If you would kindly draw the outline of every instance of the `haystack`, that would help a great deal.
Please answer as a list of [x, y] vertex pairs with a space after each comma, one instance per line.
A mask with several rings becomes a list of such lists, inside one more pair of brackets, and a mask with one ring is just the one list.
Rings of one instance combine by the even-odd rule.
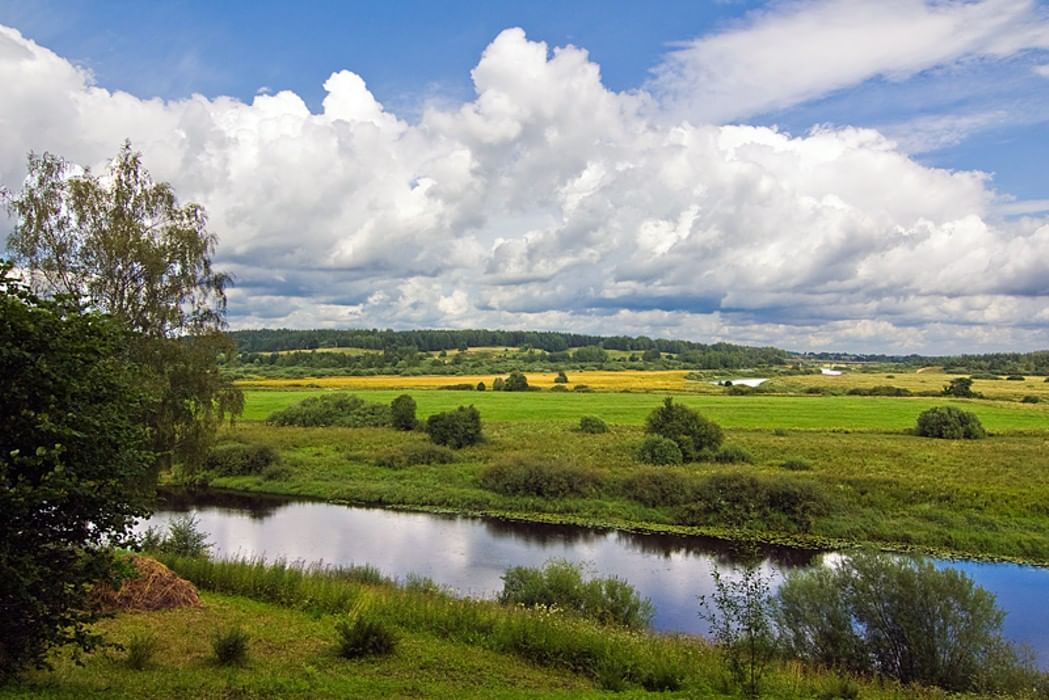
[[96, 586], [92, 593], [93, 602], [103, 611], [150, 611], [189, 607], [203, 607], [196, 589], [192, 583], [180, 577], [163, 564], [153, 559], [132, 554], [127, 558], [137, 571], [137, 575], [123, 581], [119, 589], [115, 590], [107, 585]]

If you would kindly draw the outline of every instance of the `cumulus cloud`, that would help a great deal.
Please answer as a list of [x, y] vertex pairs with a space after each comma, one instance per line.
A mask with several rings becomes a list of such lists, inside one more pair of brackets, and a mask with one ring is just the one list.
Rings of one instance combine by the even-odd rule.
[[[0, 109], [0, 183], [16, 190], [24, 174], [24, 152], [48, 150], [97, 168], [129, 137], [156, 177], [170, 181], [183, 199], [202, 202], [221, 241], [217, 262], [238, 278], [229, 302], [233, 326], [509, 327], [655, 335], [809, 348], [905, 352], [1045, 346], [1049, 337], [1049, 224], [1044, 218], [1002, 219], [997, 208], [1002, 202], [982, 173], [931, 169], [912, 160], [895, 142], [875, 130], [822, 127], [798, 137], [767, 127], [668, 121], [658, 100], [645, 92], [615, 93], [602, 84], [599, 68], [580, 47], [548, 48], [511, 28], [491, 41], [472, 73], [476, 97], [465, 104], [428, 106], [410, 123], [378, 103], [362, 77], [345, 69], [331, 74], [319, 114], [290, 91], [256, 95], [250, 104], [224, 97], [163, 102], [107, 90], [71, 63], [8, 28], [0, 28], [0, 79], [6, 90]], [[985, 38], [965, 44], [986, 52], [1024, 43]]]
[[778, 110], [878, 77], [898, 81], [928, 69], [969, 59], [1002, 58], [1029, 49], [1049, 49], [1049, 18], [1034, 0], [979, 0], [975, 2], [930, 2], [926, 0], [811, 0], [773, 3], [770, 8], [752, 12], [738, 25], [688, 42], [669, 54], [655, 70], [651, 87], [681, 115], [697, 121], [722, 122]]

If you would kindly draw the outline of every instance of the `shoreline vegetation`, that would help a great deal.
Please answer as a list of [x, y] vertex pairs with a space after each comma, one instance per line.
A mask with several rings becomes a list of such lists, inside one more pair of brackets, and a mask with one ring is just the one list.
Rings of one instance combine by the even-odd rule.
[[[666, 373], [655, 373], [653, 391], [445, 391], [430, 377], [351, 378], [353, 391], [331, 378], [332, 388], [297, 388], [292, 380], [263, 389], [242, 383], [247, 404], [241, 421], [220, 433], [220, 443], [255, 446], [278, 454], [279, 465], [252, 473], [206, 472], [194, 483], [230, 490], [323, 500], [338, 503], [684, 535], [820, 549], [875, 548], [953, 558], [1049, 565], [1048, 474], [1036, 468], [1049, 435], [1049, 401], [1039, 403], [940, 396], [868, 396], [849, 392], [886, 383], [941, 388], [953, 377], [929, 370], [910, 374], [789, 377], [792, 382], [834, 386], [839, 395], [758, 391], [735, 395], [703, 383], [704, 393], [678, 393], [661, 388]], [[306, 427], [266, 425], [266, 418], [307, 399], [351, 393], [367, 406], [387, 405], [402, 393], [412, 396], [421, 423], [435, 414], [474, 404], [483, 419], [483, 441], [456, 451], [432, 446], [423, 430], [396, 430], [371, 421], [363, 427]], [[667, 395], [724, 428], [723, 451], [684, 465], [651, 466], [638, 462], [637, 451], [645, 438], [642, 423]], [[983, 440], [938, 440], [913, 435], [915, 423], [922, 411], [947, 404], [975, 414], [990, 435]], [[586, 482], [565, 492], [499, 492], [486, 473], [539, 472], [547, 479]], [[689, 511], [689, 499], [700, 499], [714, 488], [734, 495], [717, 507]], [[607, 423], [607, 432], [588, 434], [577, 427], [584, 415]], [[1049, 394], [1049, 384], [1031, 376], [1020, 389]], [[586, 372], [570, 375], [570, 384], [596, 384]], [[977, 380], [973, 385], [983, 393], [994, 380]], [[626, 384], [642, 381], [648, 373], [636, 372]], [[772, 505], [754, 509], [755, 499]]]

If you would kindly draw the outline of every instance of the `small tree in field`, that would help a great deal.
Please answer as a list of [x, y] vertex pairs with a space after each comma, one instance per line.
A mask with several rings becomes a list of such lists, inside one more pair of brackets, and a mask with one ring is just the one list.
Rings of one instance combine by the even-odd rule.
[[558, 372], [558, 373], [554, 380], [553, 380], [555, 384], [565, 384], [569, 383], [569, 379], [563, 370]]
[[460, 406], [456, 410], [432, 415], [427, 419], [426, 430], [434, 443], [451, 447], [456, 449], [475, 444], [481, 440], [482, 434], [480, 412], [472, 405], [468, 407]]
[[397, 397], [391, 402], [391, 419], [393, 427], [399, 430], [408, 431], [412, 430], [417, 426], [416, 411], [416, 403], [410, 395], [405, 394]]
[[529, 391], [529, 386], [527, 378], [522, 372], [511, 372], [504, 382], [503, 386], [503, 390], [508, 392], [525, 391]]
[[959, 377], [950, 380], [944, 387], [942, 391], [943, 395], [961, 398], [979, 398], [980, 395], [972, 390], [973, 379], [969, 377]]
[[948, 439], [981, 439], [986, 437], [986, 433], [976, 414], [958, 409], [952, 406], [941, 406], [928, 409], [919, 415], [915, 430], [916, 434], [925, 437]]
[[688, 407], [673, 403], [673, 398], [667, 397], [662, 406], [651, 413], [646, 420], [646, 432], [673, 440], [678, 446], [685, 462], [696, 461], [704, 452], [717, 450], [723, 440], [723, 433], [718, 425], [704, 418]]

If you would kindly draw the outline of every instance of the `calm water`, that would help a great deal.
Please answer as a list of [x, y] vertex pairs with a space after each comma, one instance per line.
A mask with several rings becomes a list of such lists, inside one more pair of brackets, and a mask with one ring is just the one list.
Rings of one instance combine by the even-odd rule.
[[[552, 557], [586, 564], [594, 573], [626, 579], [655, 605], [654, 629], [700, 634], [707, 630], [698, 616], [697, 596], [713, 592], [711, 572], [715, 566], [729, 578], [740, 566], [740, 552], [724, 541], [709, 538], [643, 534], [577, 527], [509, 522], [500, 520], [402, 512], [231, 494], [170, 494], [148, 524], [161, 525], [180, 513], [193, 512], [214, 545], [213, 553], [219, 556], [254, 556], [341, 565], [370, 564], [390, 576], [402, 578], [411, 573], [425, 576], [466, 596], [492, 597], [502, 588], [501, 575], [508, 566], [539, 566]], [[998, 603], [1007, 613], [1005, 629], [1008, 638], [1028, 645], [1036, 652], [1040, 666], [1049, 668], [1049, 569], [1015, 565], [966, 562], [938, 562], [962, 570], [997, 596]], [[785, 570], [818, 564], [835, 554], [786, 548], [761, 547], [761, 568], [777, 585]]]

